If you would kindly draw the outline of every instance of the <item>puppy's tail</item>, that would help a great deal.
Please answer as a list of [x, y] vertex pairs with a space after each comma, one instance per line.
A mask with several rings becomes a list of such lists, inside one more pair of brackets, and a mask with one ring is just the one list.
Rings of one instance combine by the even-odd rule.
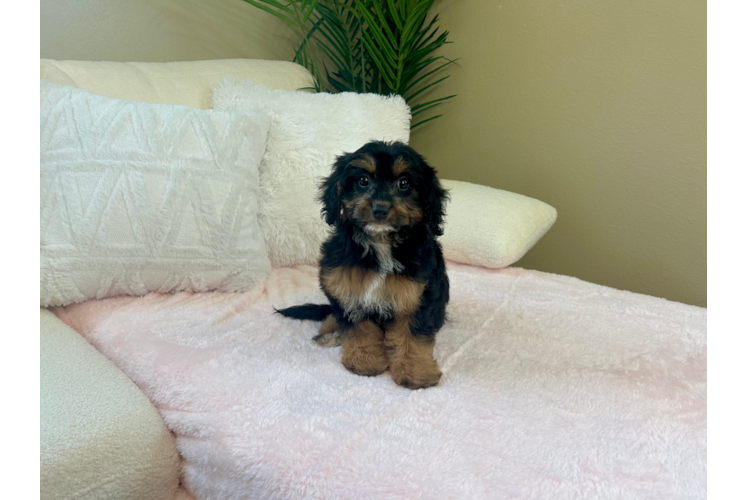
[[302, 305], [294, 306], [280, 310], [276, 309], [275, 312], [280, 314], [286, 317], [303, 320], [322, 321], [326, 319], [332, 312], [332, 307], [327, 304], [322, 305], [309, 303]]

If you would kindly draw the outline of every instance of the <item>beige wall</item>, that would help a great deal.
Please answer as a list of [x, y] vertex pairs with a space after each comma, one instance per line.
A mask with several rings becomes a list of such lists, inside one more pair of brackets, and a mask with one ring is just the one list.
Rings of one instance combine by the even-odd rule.
[[[597, 283], [706, 306], [706, 2], [682, 0], [633, 0], [625, 2], [590, 0], [549, 1], [437, 0], [436, 6], [456, 43], [446, 48], [447, 55], [463, 57], [443, 90], [460, 96], [443, 107], [446, 116], [415, 133], [413, 142], [447, 177], [481, 183], [535, 197], [554, 205], [560, 214], [555, 226], [518, 265], [577, 277]], [[238, 0], [41, 0], [41, 56], [56, 59], [167, 61], [241, 57], [271, 59], [291, 58], [289, 31], [272, 17]]]
[[440, 168], [443, 176], [485, 184], [535, 197], [558, 208], [557, 224], [517, 265], [576, 277], [593, 282], [698, 305], [706, 306], [707, 237], [706, 154], [706, 1], [677, 0], [634, 0], [623, 2], [593, 0], [551, 1], [443, 0], [437, 7], [455, 42], [444, 53], [462, 58], [443, 91], [460, 95], [442, 108], [445, 116], [414, 136], [412, 143]]
[[278, 60], [289, 60], [292, 56], [290, 30], [272, 16], [240, 0], [41, 0], [41, 57], [55, 59], [161, 62], [168, 61], [234, 58], [252, 58]]

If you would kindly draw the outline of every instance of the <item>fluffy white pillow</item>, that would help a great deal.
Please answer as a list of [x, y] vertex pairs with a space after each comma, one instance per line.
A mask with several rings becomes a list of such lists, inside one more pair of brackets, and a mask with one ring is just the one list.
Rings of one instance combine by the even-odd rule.
[[261, 109], [270, 115], [271, 123], [265, 155], [260, 166], [260, 205], [259, 222], [265, 236], [270, 260], [274, 266], [317, 264], [320, 246], [329, 231], [320, 214], [321, 205], [317, 200], [319, 183], [329, 173], [336, 156], [356, 150], [371, 140], [408, 141], [410, 130], [410, 109], [400, 96], [387, 97], [374, 94], [341, 93], [335, 94], [296, 92], [272, 89], [250, 81], [227, 78], [218, 82], [212, 89], [213, 109], [234, 110]]
[[149, 104], [98, 96], [79, 89], [41, 80], [41, 306], [53, 306], [116, 295], [141, 295], [153, 291], [243, 291], [261, 282], [271, 269], [257, 219], [258, 201], [258, 166], [263, 154], [270, 119], [262, 112], [203, 111], [175, 105]]
[[555, 208], [541, 201], [519, 194], [465, 182], [446, 180], [441, 180], [442, 184], [449, 192], [451, 201], [447, 206], [444, 234], [440, 239], [443, 249], [445, 258], [461, 263], [490, 268], [502, 268], [510, 265], [519, 260], [550, 228], [556, 220], [557, 212]]

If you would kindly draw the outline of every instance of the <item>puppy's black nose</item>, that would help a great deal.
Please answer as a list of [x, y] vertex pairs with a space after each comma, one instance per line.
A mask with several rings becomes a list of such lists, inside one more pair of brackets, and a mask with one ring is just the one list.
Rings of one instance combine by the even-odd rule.
[[388, 215], [391, 208], [387, 205], [379, 203], [374, 203], [372, 209], [372, 214], [376, 219], [381, 220], [385, 219]]

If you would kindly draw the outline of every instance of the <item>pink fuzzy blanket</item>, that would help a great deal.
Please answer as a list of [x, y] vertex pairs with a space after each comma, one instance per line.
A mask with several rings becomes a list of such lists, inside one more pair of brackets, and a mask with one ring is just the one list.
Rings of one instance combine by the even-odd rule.
[[313, 267], [275, 269], [265, 285], [247, 294], [181, 294], [99, 300], [53, 310], [133, 379], [154, 403], [175, 435], [184, 460], [183, 483], [196, 498], [312, 498], [335, 499], [371, 498], [510, 499], [634, 498], [641, 499], [706, 498], [707, 346], [705, 309], [585, 283], [573, 278], [513, 268], [494, 271], [450, 263], [452, 298], [448, 310], [451, 320], [438, 335], [435, 353], [444, 373], [439, 387], [414, 392], [395, 385], [387, 374], [369, 379], [348, 373], [339, 362], [341, 348], [323, 349], [311, 341], [317, 326], [272, 315], [272, 308], [308, 301], [323, 302]]

